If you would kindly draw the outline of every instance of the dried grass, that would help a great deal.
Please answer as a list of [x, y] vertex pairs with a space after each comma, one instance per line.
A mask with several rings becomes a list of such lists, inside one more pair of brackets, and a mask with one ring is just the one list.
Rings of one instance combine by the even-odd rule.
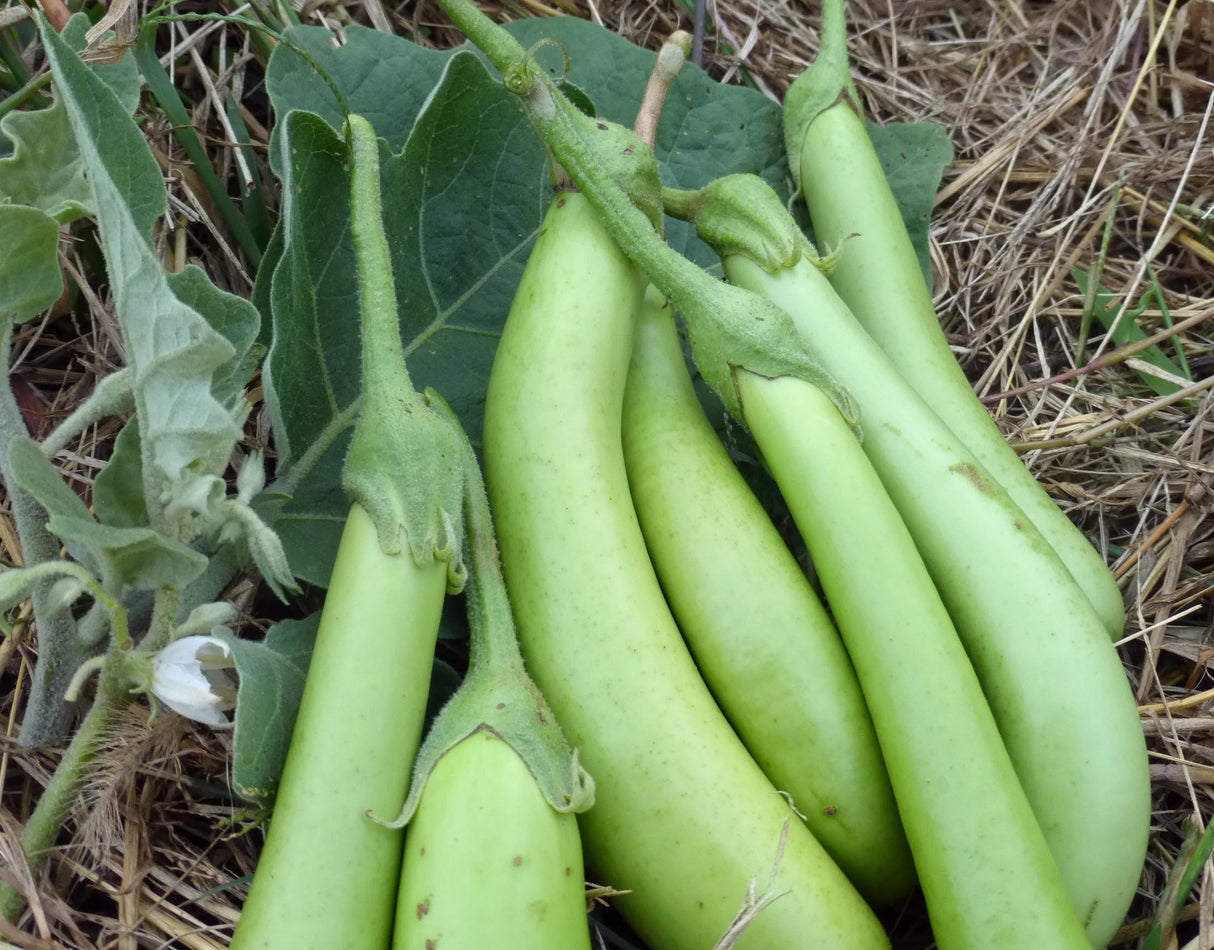
[[[1210, 591], [1214, 575], [1212, 416], [1214, 261], [1204, 210], [1213, 202], [1214, 3], [1134, 0], [851, 0], [853, 72], [871, 114], [880, 121], [931, 119], [947, 126], [958, 154], [940, 192], [933, 232], [938, 306], [956, 353], [1032, 470], [1115, 565], [1131, 622], [1121, 652], [1138, 694], [1152, 758], [1155, 811], [1149, 856], [1124, 942], [1140, 940], [1181, 851], [1184, 821], [1208, 819], [1214, 787], [1214, 644]], [[225, 792], [227, 737], [132, 713], [118, 724], [63, 852], [20, 929], [2, 926], [0, 938], [17, 947], [225, 947], [255, 861], [257, 835], [238, 835], [246, 816]], [[1186, 400], [1166, 403], [1145, 386], [1137, 362], [1075, 367], [1084, 302], [1070, 268], [1089, 270], [1100, 257], [1102, 282], [1119, 298], [1138, 300], [1152, 270], [1174, 323], [1194, 318], [1176, 337], [1197, 382]], [[723, 0], [709, 5], [709, 72], [778, 95], [817, 52], [817, 5], [798, 0]], [[212, 89], [237, 99], [258, 150], [268, 144], [261, 68], [245, 33], [220, 23], [175, 27], [178, 48], [194, 50], [175, 80], [191, 89], [215, 165], [235, 188], [249, 176]], [[35, 420], [58, 420], [123, 358], [109, 299], [86, 290], [89, 320], [70, 337], [35, 324], [18, 335], [15, 378]], [[200, 263], [222, 287], [248, 294], [248, 272], [163, 119], [144, 128], [170, 183], [175, 228], [159, 236], [168, 261]], [[54, 764], [55, 754], [18, 749], [12, 742], [35, 644], [27, 632], [0, 647], [6, 739], [1, 758], [0, 865], [14, 868], [13, 836]], [[498, 0], [482, 4], [499, 18], [566, 13], [589, 17], [649, 47], [691, 18], [675, 0]], [[459, 40], [429, 0], [311, 0], [301, 5], [305, 20], [335, 26], [358, 21], [442, 47]], [[1178, 947], [1214, 948], [1214, 878], [1208, 866], [1180, 924]], [[118, 428], [109, 422], [87, 433], [65, 457], [65, 469], [86, 493]], [[911, 904], [890, 916], [897, 947], [927, 946], [922, 909]], [[10, 562], [20, 557], [11, 519], [2, 513], [0, 543]], [[62, 263], [86, 289], [80, 249], [71, 248]], [[1166, 328], [1157, 300], [1141, 317], [1147, 333]], [[1084, 364], [1112, 348], [1097, 324]], [[267, 425], [255, 418], [249, 439], [264, 445]]]

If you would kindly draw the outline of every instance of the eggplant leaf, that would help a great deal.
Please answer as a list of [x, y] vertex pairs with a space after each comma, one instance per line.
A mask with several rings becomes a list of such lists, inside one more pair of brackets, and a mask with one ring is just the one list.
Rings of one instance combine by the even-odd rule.
[[272, 627], [260, 643], [242, 639], [225, 628], [216, 628], [212, 633], [231, 646], [240, 680], [235, 718], [232, 782], [237, 793], [251, 801], [266, 805], [272, 801], [286, 756], [321, 615], [317, 613], [303, 620], [289, 620]]
[[59, 226], [56, 220], [37, 208], [15, 205], [0, 205], [0, 234], [4, 234], [4, 254], [0, 261], [0, 317], [11, 317], [21, 321], [31, 318], [50, 306], [63, 292], [63, 283], [57, 261]]

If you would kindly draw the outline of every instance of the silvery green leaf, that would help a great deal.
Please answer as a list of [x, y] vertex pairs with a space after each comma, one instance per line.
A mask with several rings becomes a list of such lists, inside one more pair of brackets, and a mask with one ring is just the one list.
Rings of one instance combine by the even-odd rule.
[[13, 317], [19, 321], [29, 319], [49, 307], [64, 291], [57, 260], [59, 227], [55, 220], [39, 209], [17, 205], [0, 204], [0, 233], [3, 237], [3, 253], [0, 257], [0, 317]]
[[93, 482], [93, 506], [98, 519], [104, 524], [120, 527], [147, 526], [148, 518], [142, 483], [142, 464], [138, 423], [132, 418], [119, 432], [110, 459]]
[[230, 413], [212, 394], [212, 376], [236, 356], [236, 349], [194, 309], [178, 300], [148, 239], [151, 222], [164, 211], [166, 198], [161, 173], [140, 130], [129, 117], [113, 91], [79, 60], [42, 17], [38, 19], [42, 38], [94, 192], [99, 226], [117, 313], [134, 376], [133, 384], [141, 437], [144, 492], [152, 525], [178, 529], [164, 511], [175, 503], [189, 507], [211, 491], [206, 485], [214, 475], [218, 459], [225, 461], [240, 432]]
[[219, 539], [221, 543], [238, 541], [243, 544], [263, 577], [279, 599], [286, 601], [285, 591], [295, 591], [299, 589], [279, 537], [251, 507], [237, 500], [229, 499], [222, 506], [222, 526]]
[[166, 586], [183, 587], [202, 574], [208, 564], [206, 555], [148, 528], [119, 528], [102, 525], [91, 518], [53, 517], [47, 526], [71, 549], [87, 549], [102, 559], [108, 568], [103, 577], [123, 586], [151, 590]]
[[180, 272], [169, 275], [169, 287], [180, 301], [198, 311], [216, 331], [231, 344], [235, 352], [229, 360], [215, 370], [212, 387], [216, 399], [225, 406], [231, 406], [240, 397], [256, 369], [264, 349], [256, 345], [260, 324], [260, 317], [255, 307], [247, 300], [217, 288], [200, 268], [190, 265]]
[[[52, 578], [65, 578], [82, 588], [96, 579], [88, 571], [79, 565], [68, 561], [47, 561], [28, 568], [12, 568], [0, 571], [0, 624], [3, 624], [2, 614], [31, 596], [36, 586], [44, 580]], [[0, 629], [9, 632], [7, 625], [2, 625]]]
[[47, 594], [47, 605], [53, 611], [69, 609], [80, 597], [84, 593], [86, 586], [81, 577], [70, 575], [61, 578], [50, 585]]
[[[0, 201], [41, 209], [61, 224], [93, 212], [93, 198], [63, 102], [57, 98], [49, 108], [14, 111], [0, 121], [0, 141], [6, 139], [12, 143], [13, 153], [0, 159]], [[128, 115], [134, 112], [139, 100], [140, 78], [132, 57], [125, 57], [117, 63], [92, 65], [92, 72], [114, 91]], [[85, 14], [76, 14], [67, 23], [60, 36], [70, 48], [78, 52], [85, 48], [90, 21]]]
[[264, 459], [264, 453], [260, 451], [254, 451], [245, 458], [237, 477], [237, 500], [246, 505], [265, 488], [266, 482]]
[[13, 154], [0, 160], [0, 200], [39, 209], [61, 224], [91, 213], [93, 205], [92, 195], [62, 101], [57, 98], [49, 109], [11, 112], [0, 124], [0, 128], [14, 146]]
[[9, 447], [8, 460], [15, 479], [51, 516], [47, 528], [62, 540], [72, 556], [106, 584], [152, 589], [168, 584], [183, 586], [199, 575], [206, 566], [207, 559], [203, 554], [148, 528], [107, 526], [97, 523], [78, 496], [62, 479], [52, 463], [42, 453], [38, 445], [28, 438], [14, 439]]
[[209, 633], [216, 627], [228, 624], [236, 619], [237, 613], [233, 604], [227, 602], [218, 601], [201, 604], [194, 608], [184, 622], [175, 629], [173, 635], [175, 639], [184, 637]]

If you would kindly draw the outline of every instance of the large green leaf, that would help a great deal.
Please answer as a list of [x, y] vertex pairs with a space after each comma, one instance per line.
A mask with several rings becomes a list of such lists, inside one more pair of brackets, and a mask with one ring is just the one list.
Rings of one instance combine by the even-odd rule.
[[[309, 111], [321, 116], [333, 129], [341, 129], [345, 114], [333, 90], [316, 68], [321, 67], [344, 97], [348, 110], [367, 118], [395, 152], [400, 150], [409, 136], [413, 123], [440, 77], [451, 53], [429, 50], [401, 38], [353, 24], [346, 29], [347, 42], [340, 47], [332, 47], [333, 33], [320, 27], [300, 26], [286, 30], [267, 66], [266, 86], [279, 119], [294, 109]], [[272, 149], [271, 166], [282, 177], [281, 148]], [[281, 124], [275, 130], [275, 136], [281, 134]]]
[[[550, 196], [546, 158], [514, 101], [473, 52], [444, 53], [442, 78], [413, 123], [398, 102], [387, 128], [376, 126], [389, 145], [405, 140], [403, 153], [383, 158], [384, 210], [407, 356], [415, 385], [439, 388], [475, 441], [481, 431], [484, 392], [500, 330]], [[333, 437], [351, 421], [360, 378], [353, 253], [348, 233], [348, 186], [344, 145], [336, 133], [341, 117], [334, 95], [323, 82], [307, 84], [293, 71], [290, 83], [278, 72], [290, 59], [276, 52], [269, 89], [281, 122], [274, 164], [283, 179], [283, 251], [269, 296], [275, 329], [265, 379], [281, 466], [278, 487], [291, 490], [274, 520], [299, 576], [324, 585], [348, 505], [338, 483], [345, 442]], [[716, 85], [697, 70], [689, 69], [670, 96], [657, 150], [668, 183], [694, 188], [723, 173], [752, 170], [783, 188], [784, 159], [778, 107], [756, 92]], [[655, 56], [585, 21], [570, 19], [512, 26], [528, 46], [543, 36], [558, 39], [574, 60], [569, 80], [592, 93], [599, 113], [631, 123]], [[353, 109], [375, 113], [399, 86], [420, 106], [422, 98], [397, 69], [414, 68], [416, 52], [403, 40], [352, 29], [346, 47], [330, 51], [316, 33], [301, 32], [331, 75], [355, 80], [344, 92]], [[705, 265], [716, 258], [679, 222], [672, 223], [670, 240]], [[323, 117], [293, 113], [281, 119], [285, 107], [313, 110]], [[552, 68], [564, 68], [558, 52]]]
[[272, 627], [260, 643], [242, 639], [225, 628], [217, 628], [213, 633], [231, 646], [240, 680], [235, 717], [233, 760], [233, 785], [237, 793], [251, 801], [267, 804], [273, 799], [285, 760], [320, 620], [320, 613], [301, 620], [289, 620]]

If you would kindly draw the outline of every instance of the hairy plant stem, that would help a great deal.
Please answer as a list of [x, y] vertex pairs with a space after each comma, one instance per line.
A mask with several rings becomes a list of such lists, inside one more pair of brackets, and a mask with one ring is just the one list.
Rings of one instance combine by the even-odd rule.
[[516, 636], [513, 616], [501, 570], [490, 510], [484, 484], [475, 458], [469, 449], [466, 528], [470, 546], [471, 568], [466, 589], [470, 632], [470, 655], [468, 676], [489, 672], [516, 671], [522, 674], [524, 666]]
[[406, 367], [404, 350], [401, 342], [394, 284], [384, 276], [392, 274], [391, 255], [383, 228], [380, 192], [378, 140], [372, 131], [359, 134], [352, 133], [349, 137], [352, 153], [352, 204], [361, 209], [364, 219], [356, 220], [356, 240], [363, 343], [362, 396], [364, 407], [372, 411], [396, 404], [402, 393], [413, 392], [413, 386]]
[[153, 654], [164, 648], [171, 641], [177, 618], [181, 592], [179, 588], [165, 586], [156, 591], [149, 630], [139, 645], [141, 650]]
[[[66, 702], [64, 695], [76, 669], [90, 655], [77, 636], [76, 625], [68, 608], [50, 609], [46, 603], [51, 580], [38, 585], [32, 598], [35, 624], [39, 638], [39, 652], [18, 741], [22, 746], [33, 747], [57, 744], [66, 738], [76, 709], [75, 704]], [[21, 545], [23, 565], [27, 567], [58, 558], [60, 544], [47, 529], [48, 518], [44, 509], [26, 492], [17, 485], [7, 461], [8, 447], [14, 439], [28, 437], [28, 431], [14, 396], [7, 372], [11, 357], [12, 320], [5, 318], [0, 338], [0, 361], [6, 369], [6, 382], [0, 389], [0, 473], [13, 513]]]
[[[128, 700], [125, 681], [115, 660], [122, 652], [116, 647], [112, 647], [99, 677], [97, 695], [90, 710], [65, 752], [49, 783], [43, 791], [34, 810], [26, 821], [20, 841], [32, 873], [37, 876], [46, 864], [51, 848], [62, 829], [71, 808], [88, 775], [88, 769], [99, 751], [116, 713]], [[26, 906], [26, 896], [6, 883], [0, 882], [0, 912], [6, 919], [15, 922]]]

